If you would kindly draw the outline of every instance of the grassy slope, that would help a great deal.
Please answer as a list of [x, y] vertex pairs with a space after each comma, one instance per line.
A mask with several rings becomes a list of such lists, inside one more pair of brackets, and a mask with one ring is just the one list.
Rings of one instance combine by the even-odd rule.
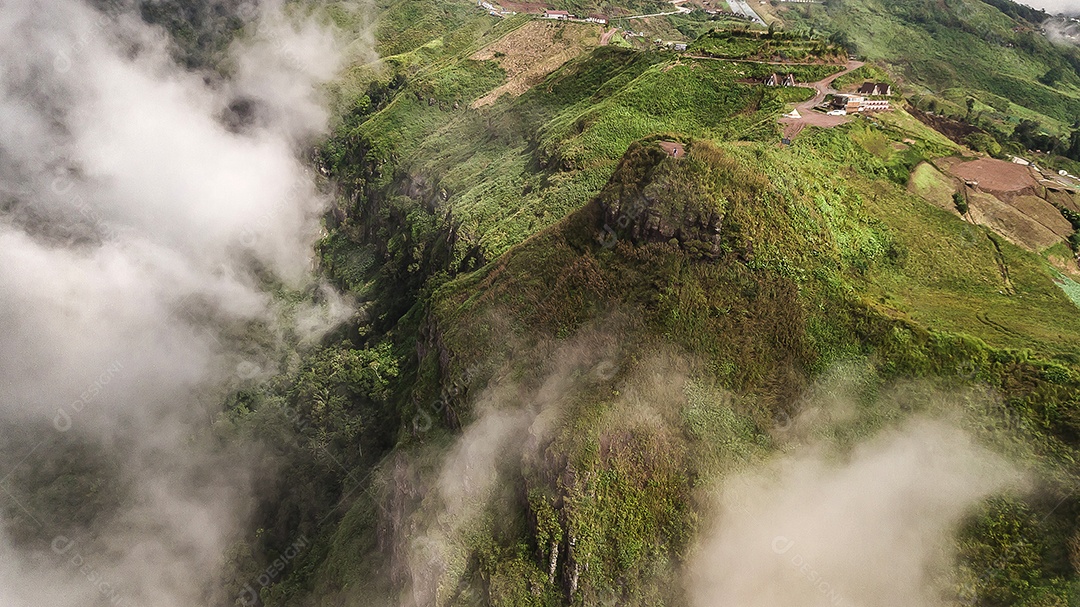
[[[461, 109], [501, 81], [500, 70], [465, 57], [521, 22], [493, 20], [456, 4], [405, 0], [388, 5], [380, 36], [390, 70], [406, 74], [408, 83], [384, 108], [342, 125], [331, 145], [330, 169], [359, 199], [327, 241], [329, 275], [345, 285], [370, 285], [363, 271], [347, 267], [355, 249], [384, 248], [375, 265], [392, 266], [395, 245], [420, 283], [415, 307], [393, 331], [409, 337], [409, 326], [423, 325], [420, 367], [402, 373], [401, 419], [454, 384], [479, 392], [491, 376], [472, 369], [506, 365], [525, 391], [543, 382], [557, 345], [597, 331], [613, 342], [606, 359], [617, 368], [614, 379], [579, 382], [545, 450], [558, 464], [507, 463], [511, 493], [496, 500], [465, 537], [455, 538], [446, 583], [458, 591], [447, 604], [566, 605], [566, 558], [554, 585], [547, 580], [547, 545], [575, 540], [577, 564], [587, 566], [573, 599], [578, 603], [679, 604], [670, 582], [696, 529], [704, 484], [721, 471], [763, 458], [777, 447], [770, 429], [792, 410], [802, 388], [843, 361], [863, 360], [865, 410], [849, 428], [832, 428], [835, 437], [862, 437], [901, 415], [875, 403], [874, 393], [899, 377], [945, 377], [947, 382], [983, 381], [1000, 390], [1023, 427], [1001, 430], [1038, 464], [1062, 476], [1074, 475], [1077, 416], [1080, 312], [1054, 284], [1042, 259], [1005, 245], [994, 246], [988, 234], [904, 191], [908, 171], [925, 158], [951, 153], [956, 147], [901, 112], [874, 126], [859, 123], [831, 131], [808, 131], [793, 148], [777, 149], [775, 118], [795, 91], [771, 91], [735, 82], [766, 66], [687, 60], [614, 48], [599, 49], [566, 65], [530, 92], [481, 111]], [[289, 580], [269, 591], [268, 605], [330, 604], [394, 593], [384, 578], [388, 550], [376, 533], [387, 524], [384, 508], [400, 486], [391, 457], [337, 526], [326, 528]], [[706, 192], [724, 214], [724, 255], [710, 262], [669, 242], [599, 244], [602, 204], [648, 174], [648, 145], [623, 157], [633, 142], [659, 133], [691, 142], [692, 158], [681, 164], [665, 159], [652, 177], [671, 187], [655, 197], [665, 212], [683, 212], [684, 191]], [[1075, 531], [1076, 499], [1055, 510], [1038, 502], [1023, 506], [1038, 515], [1022, 537], [1048, 546], [1041, 562], [1024, 571], [1027, 590], [982, 579], [981, 596], [1070, 591], [1061, 540]], [[468, 399], [454, 398], [434, 431], [419, 440], [404, 426], [398, 456], [436, 454], [454, 438], [454, 427], [472, 418]], [[977, 531], [967, 540], [972, 568], [989, 567], [1012, 549]], [[654, 425], [637, 425], [628, 394], [657, 396], [640, 402], [666, 403]], [[447, 223], [455, 234], [445, 266], [420, 268]], [[980, 433], [1000, 423], [1001, 410], [977, 410], [972, 424]], [[999, 295], [1001, 262], [1007, 264], [1016, 295]], [[1014, 521], [1012, 513], [995, 511], [980, 519]], [[675, 377], [671, 386], [650, 384], [656, 375]], [[891, 146], [904, 137], [917, 141], [905, 151]], [[397, 225], [379, 218], [400, 213]]]
[[[803, 99], [810, 93], [805, 89], [771, 90], [735, 82], [736, 78], [757, 78], [767, 66], [711, 61], [673, 61], [669, 56], [605, 47], [576, 60], [518, 99], [504, 99], [484, 111], [467, 110], [467, 103], [498, 83], [498, 73], [489, 62], [462, 61], [434, 69], [417, 70], [412, 86], [425, 92], [419, 95], [401, 94], [386, 108], [344, 136], [363, 140], [377, 160], [415, 176], [435, 179], [460, 223], [456, 259], [477, 248], [483, 259], [492, 259], [514, 244], [579, 208], [600, 189], [629, 142], [656, 132], [669, 132], [720, 139], [774, 139], [778, 133], [775, 118], [788, 102]], [[400, 56], [386, 61], [405, 63]]]

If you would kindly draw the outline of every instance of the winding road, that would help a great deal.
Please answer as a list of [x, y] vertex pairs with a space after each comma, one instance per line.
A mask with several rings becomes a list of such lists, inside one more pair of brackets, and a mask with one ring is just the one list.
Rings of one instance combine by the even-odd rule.
[[844, 70], [810, 85], [804, 85], [805, 88], [813, 88], [816, 92], [815, 96], [809, 100], [796, 105], [796, 108], [802, 116], [798, 118], [781, 117], [780, 122], [785, 125], [784, 138], [793, 139], [805, 126], [833, 127], [843, 124], [851, 119], [847, 116], [839, 116], [823, 114], [813, 111], [814, 107], [822, 103], [827, 95], [839, 93], [831, 85], [839, 77], [863, 66], [865, 62], [855, 61], [849, 61]]

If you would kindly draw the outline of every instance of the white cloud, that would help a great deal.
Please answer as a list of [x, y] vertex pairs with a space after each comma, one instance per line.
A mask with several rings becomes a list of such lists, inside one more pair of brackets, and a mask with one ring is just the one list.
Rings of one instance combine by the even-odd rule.
[[812, 447], [788, 455], [768, 467], [726, 480], [715, 527], [704, 535], [693, 559], [688, 587], [694, 607], [730, 605], [772, 607], [778, 605], [805, 607], [942, 605], [941, 579], [950, 566], [950, 538], [965, 514], [982, 499], [1018, 481], [1020, 477], [1000, 458], [973, 443], [964, 433], [943, 422], [916, 421], [859, 446], [847, 457], [837, 457]]

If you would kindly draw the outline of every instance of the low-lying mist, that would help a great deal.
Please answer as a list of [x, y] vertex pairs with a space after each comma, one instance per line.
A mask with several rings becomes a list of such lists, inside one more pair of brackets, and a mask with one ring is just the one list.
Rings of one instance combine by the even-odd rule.
[[830, 456], [817, 447], [803, 447], [762, 468], [741, 474], [724, 481], [716, 525], [704, 534], [691, 565], [688, 583], [694, 607], [787, 605], [803, 607], [946, 605], [949, 587], [947, 574], [952, 564], [952, 538], [967, 514], [986, 498], [1018, 482], [1020, 476], [1002, 458], [977, 445], [952, 424], [918, 418], [857, 446], [848, 456]]
[[1070, 14], [1080, 14], [1080, 4], [1075, 0], [1024, 0], [1023, 4], [1039, 9], [1043, 9], [1052, 14], [1057, 14], [1061, 13]]
[[[0, 604], [52, 607], [105, 604], [173, 606], [235, 602], [209, 591], [228, 545], [243, 528], [252, 493], [249, 451], [215, 444], [205, 433], [220, 410], [222, 390], [239, 374], [246, 380], [264, 364], [247, 361], [250, 334], [259, 333], [262, 347], [317, 337], [350, 313], [348, 304], [312, 281], [312, 254], [326, 202], [302, 155], [326, 129], [327, 117], [318, 88], [340, 68], [339, 45], [333, 34], [314, 24], [287, 20], [280, 2], [239, 5], [248, 26], [232, 44], [221, 71], [183, 69], [174, 62], [167, 32], [144, 24], [134, 3], [109, 3], [106, 13], [81, 0], [19, 1], [5, 2], [0, 17], [0, 406], [0, 479], [4, 534], [0, 541]], [[284, 308], [269, 294], [272, 287], [311, 292], [322, 302]]]

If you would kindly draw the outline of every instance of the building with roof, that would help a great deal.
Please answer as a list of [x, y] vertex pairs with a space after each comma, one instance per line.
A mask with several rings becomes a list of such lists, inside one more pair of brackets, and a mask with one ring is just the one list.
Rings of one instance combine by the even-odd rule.
[[844, 110], [847, 114], [887, 111], [891, 109], [890, 102], [886, 100], [869, 99], [862, 95], [850, 94], [838, 94], [833, 97], [831, 105], [835, 110]]
[[860, 95], [873, 96], [879, 95], [882, 96], [887, 96], [891, 95], [891, 86], [886, 83], [876, 83], [867, 81], [857, 91]]
[[784, 76], [781, 76], [777, 73], [773, 73], [765, 79], [764, 84], [767, 86], [778, 86], [791, 87], [796, 85], [796, 81], [793, 74], [788, 74]]

